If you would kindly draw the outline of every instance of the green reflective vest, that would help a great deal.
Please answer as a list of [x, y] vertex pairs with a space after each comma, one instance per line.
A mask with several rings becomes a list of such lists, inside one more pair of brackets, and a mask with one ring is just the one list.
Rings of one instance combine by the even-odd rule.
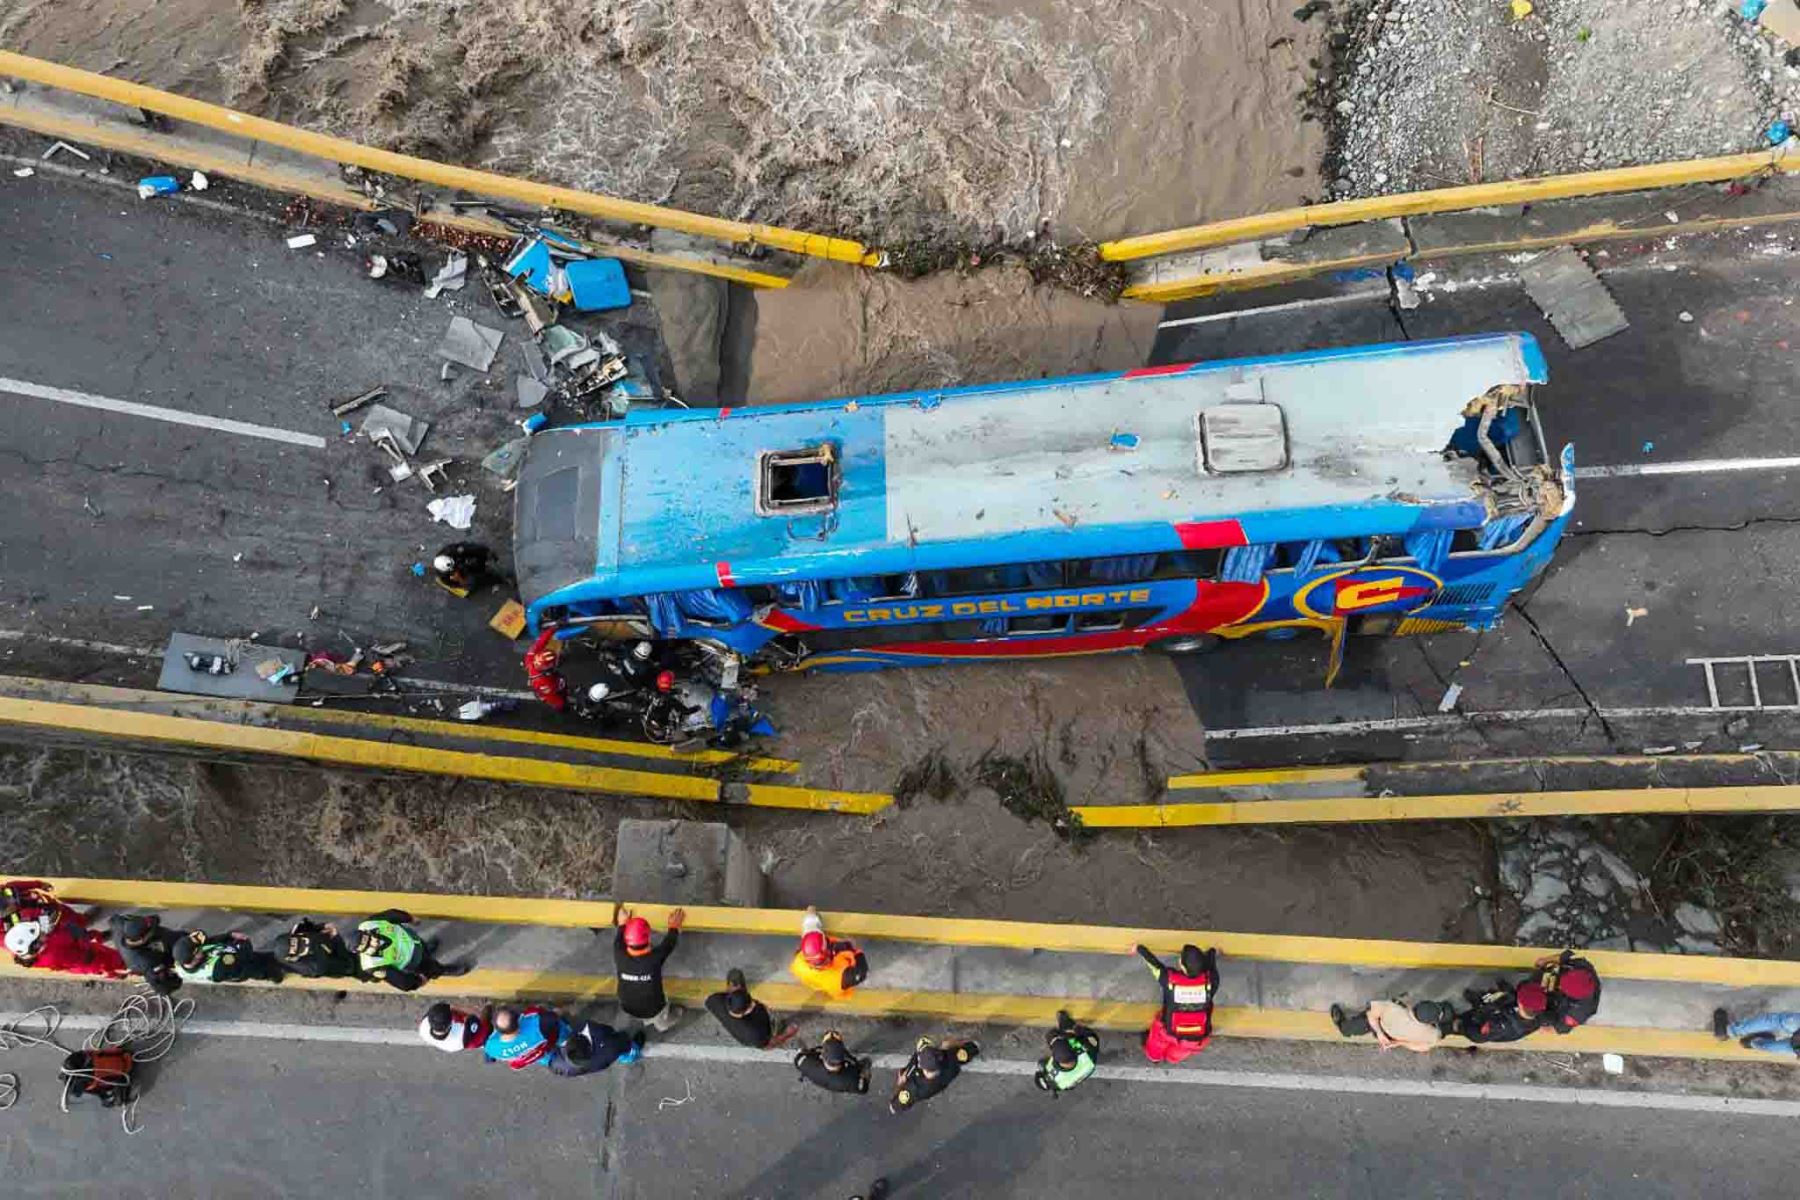
[[419, 940], [406, 926], [383, 920], [365, 920], [358, 925], [358, 933], [370, 932], [385, 942], [384, 947], [371, 953], [358, 953], [359, 964], [365, 974], [380, 969], [405, 969], [412, 960], [420, 945]]
[[1073, 1066], [1066, 1068], [1058, 1067], [1053, 1056], [1044, 1060], [1043, 1067], [1044, 1074], [1056, 1091], [1066, 1091], [1087, 1079], [1096, 1070], [1096, 1065], [1085, 1044], [1071, 1037], [1067, 1043], [1074, 1049], [1077, 1060]]
[[209, 982], [213, 981], [214, 971], [221, 957], [230, 954], [228, 962], [236, 960], [232, 945], [226, 942], [215, 942], [203, 944], [197, 965], [190, 967], [177, 961], [174, 965], [177, 974], [187, 980]]

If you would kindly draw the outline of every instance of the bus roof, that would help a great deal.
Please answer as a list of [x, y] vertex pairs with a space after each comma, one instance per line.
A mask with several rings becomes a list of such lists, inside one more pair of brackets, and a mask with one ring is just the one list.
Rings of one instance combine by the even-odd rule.
[[[1488, 515], [1473, 460], [1443, 454], [1468, 402], [1496, 386], [1545, 382], [1547, 365], [1529, 333], [1507, 333], [1142, 369], [1131, 372], [743, 409], [634, 412], [624, 423], [549, 430], [532, 438], [517, 493], [516, 555], [524, 594], [533, 601], [580, 583], [564, 600], [806, 579], [1443, 527], [1479, 525]], [[762, 515], [757, 481], [765, 453], [813, 450], [829, 442], [839, 473], [835, 505], [824, 513]]]

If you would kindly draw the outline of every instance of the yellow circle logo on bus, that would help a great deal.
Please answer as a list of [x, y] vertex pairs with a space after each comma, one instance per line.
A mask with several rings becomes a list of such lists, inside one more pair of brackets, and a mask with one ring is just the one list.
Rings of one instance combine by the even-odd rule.
[[1353, 568], [1311, 581], [1297, 591], [1293, 599], [1294, 608], [1303, 615], [1322, 619], [1379, 612], [1412, 612], [1427, 605], [1442, 587], [1441, 579], [1419, 568], [1403, 566], [1373, 566]]

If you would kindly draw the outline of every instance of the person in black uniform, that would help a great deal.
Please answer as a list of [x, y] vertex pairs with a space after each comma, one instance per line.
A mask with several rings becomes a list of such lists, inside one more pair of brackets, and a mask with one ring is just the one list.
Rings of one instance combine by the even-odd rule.
[[765, 1005], [750, 995], [744, 974], [740, 969], [732, 968], [727, 974], [727, 990], [709, 995], [705, 1001], [705, 1007], [740, 1044], [758, 1049], [773, 1049], [783, 1046], [797, 1035], [799, 1026], [793, 1021], [787, 1022], [778, 1034], [774, 1032], [772, 1015]]
[[251, 939], [243, 932], [233, 931], [215, 937], [197, 929], [189, 933], [186, 940], [175, 953], [176, 969], [185, 977], [212, 983], [232, 983], [256, 980], [279, 983], [284, 979], [284, 970], [275, 955], [253, 949]]
[[460, 597], [466, 597], [471, 593], [491, 583], [498, 584], [510, 581], [495, 568], [495, 556], [488, 547], [476, 542], [455, 542], [442, 547], [433, 558], [432, 567], [434, 580], [447, 591]]
[[175, 954], [187, 940], [187, 932], [163, 927], [158, 916], [151, 914], [119, 914], [111, 918], [112, 935], [128, 968], [142, 976], [151, 990], [159, 995], [168, 995], [180, 988], [182, 979], [175, 969]]
[[1534, 981], [1515, 986], [1502, 983], [1488, 993], [1465, 992], [1474, 1007], [1454, 1018], [1454, 1032], [1475, 1044], [1516, 1042], [1544, 1027], [1547, 999], [1543, 987]]
[[864, 1094], [868, 1091], [873, 1060], [858, 1057], [849, 1050], [841, 1034], [834, 1030], [826, 1033], [820, 1046], [801, 1050], [794, 1058], [794, 1064], [803, 1080], [832, 1092]]
[[979, 1054], [979, 1046], [972, 1041], [948, 1039], [940, 1046], [927, 1037], [920, 1037], [913, 1056], [896, 1076], [896, 1089], [889, 1111], [896, 1114], [946, 1090], [958, 1076], [962, 1067]]
[[355, 978], [361, 975], [358, 958], [343, 941], [335, 925], [316, 923], [309, 919], [300, 919], [277, 944], [275, 952], [286, 970], [309, 978]]

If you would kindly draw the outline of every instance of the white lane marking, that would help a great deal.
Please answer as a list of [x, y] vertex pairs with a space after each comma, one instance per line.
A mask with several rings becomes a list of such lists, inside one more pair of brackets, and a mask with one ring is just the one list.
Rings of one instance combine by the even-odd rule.
[[[1348, 735], [1381, 732], [1414, 731], [1460, 727], [1468, 720], [1507, 723], [1515, 722], [1583, 720], [1595, 714], [1584, 707], [1528, 710], [1474, 710], [1455, 715], [1352, 720], [1331, 723], [1251, 727], [1207, 730], [1207, 738], [1230, 739], [1316, 735]], [[1606, 718], [1668, 717], [1715, 717], [1719, 711], [1702, 706], [1645, 706], [1599, 709], [1599, 716]]]
[[1159, 328], [1164, 329], [1202, 324], [1238, 318], [1287, 312], [1310, 307], [1329, 306], [1362, 299], [1388, 296], [1387, 288], [1383, 287], [1261, 306], [1168, 320], [1159, 323]]
[[87, 408], [159, 420], [171, 423], [323, 450], [327, 442], [321, 436], [223, 418], [219, 418], [157, 406], [113, 399], [92, 394], [0, 377], [0, 391]]
[[1782, 457], [1692, 460], [1578, 467], [1575, 472], [1577, 479], [1678, 475], [1771, 470], [1787, 470], [1800, 468], [1800, 456]]
[[[1246, 1089], [1484, 1101], [1512, 1101], [1594, 1107], [1800, 1118], [1800, 1102], [1720, 1096], [1497, 1084], [1479, 1084], [1353, 1076], [1154, 1067], [1102, 1064], [1096, 1078], [1109, 1081]], [[184, 1033], [212, 1036], [386, 1046], [420, 1046], [414, 1029], [358, 1027], [282, 1023], [189, 1020], [181, 1027]], [[646, 1050], [646, 1060], [790, 1068], [790, 1055], [738, 1046], [698, 1045], [657, 1041]], [[1034, 1061], [979, 1058], [963, 1069], [971, 1073], [1028, 1078], [1037, 1069]], [[65, 1015], [61, 1027], [72, 1030], [95, 1030], [108, 1019], [96, 1014]], [[875, 1055], [874, 1067], [894, 1071], [905, 1065], [906, 1055]]]

